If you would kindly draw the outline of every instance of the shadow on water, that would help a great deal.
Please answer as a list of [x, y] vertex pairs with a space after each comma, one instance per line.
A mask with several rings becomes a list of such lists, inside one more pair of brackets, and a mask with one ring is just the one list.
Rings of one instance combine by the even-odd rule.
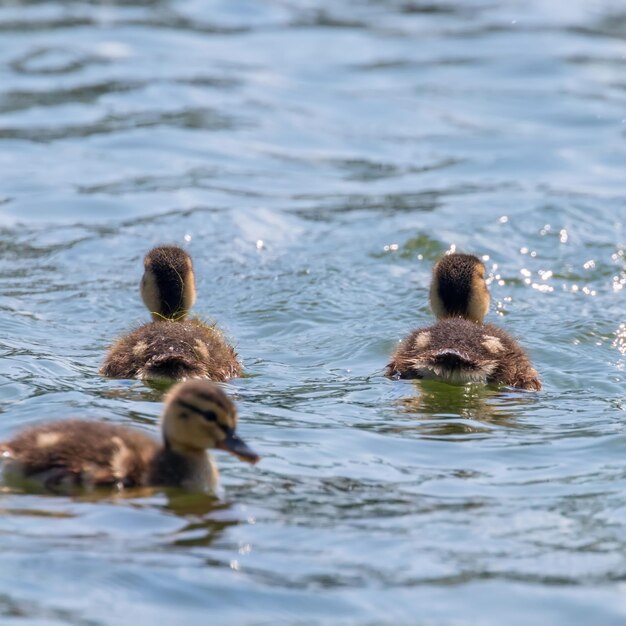
[[[166, 515], [172, 515], [188, 521], [185, 525], [177, 531], [177, 536], [186, 532], [205, 528], [211, 539], [219, 535], [222, 530], [242, 522], [237, 517], [231, 503], [212, 494], [191, 492], [176, 488], [136, 487], [118, 491], [104, 488], [93, 490], [73, 489], [63, 493], [53, 493], [35, 482], [21, 481], [10, 486], [4, 485], [0, 491], [0, 495], [8, 499], [5, 506], [0, 507], [0, 512], [5, 516], [63, 519], [77, 518], [85, 512], [84, 505], [105, 506], [116, 506], [121, 505], [137, 510], [157, 510]], [[20, 501], [12, 496], [21, 495], [31, 496], [25, 503], [33, 506], [17, 506]], [[33, 496], [43, 496], [43, 498], [31, 498]]]
[[182, 517], [193, 516], [198, 516], [202, 517], [208, 514], [218, 511], [225, 511], [230, 508], [230, 504], [212, 495], [200, 493], [191, 493], [178, 489], [168, 489], [163, 491], [167, 499], [166, 503], [162, 506], [162, 510], [170, 512]]
[[162, 400], [163, 396], [172, 385], [164, 383], [131, 381], [120, 382], [120, 387], [108, 387], [97, 392], [97, 395], [105, 399], [135, 401], [156, 402]]
[[[236, 526], [242, 521], [232, 517], [231, 504], [207, 495], [167, 491], [167, 503], [161, 508], [162, 512], [173, 514], [187, 520], [185, 526], [178, 530], [170, 546], [179, 548], [192, 547], [208, 547], [213, 543], [229, 528]], [[223, 515], [231, 511], [231, 516]]]
[[417, 421], [411, 426], [407, 426], [406, 422], [401, 425], [389, 426], [387, 430], [393, 432], [416, 429], [425, 436], [443, 438], [490, 432], [497, 428], [525, 428], [518, 420], [523, 414], [524, 406], [537, 402], [537, 395], [518, 391], [506, 391], [474, 384], [460, 385], [453, 385], [425, 379], [401, 383], [411, 385], [418, 394], [397, 400], [396, 405], [400, 413]]

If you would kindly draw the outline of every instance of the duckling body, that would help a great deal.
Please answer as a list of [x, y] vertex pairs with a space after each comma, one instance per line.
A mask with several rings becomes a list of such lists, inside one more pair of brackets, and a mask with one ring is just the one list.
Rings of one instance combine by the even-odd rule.
[[119, 486], [128, 487], [147, 484], [151, 460], [158, 451], [158, 443], [142, 433], [110, 424], [81, 420], [64, 420], [27, 429], [5, 444], [0, 445], [0, 454], [5, 460], [5, 472], [16, 479], [32, 479], [52, 489], [70, 489], [74, 487]]
[[503, 330], [491, 324], [480, 324], [460, 318], [443, 319], [432, 326], [415, 330], [405, 338], [394, 354], [387, 368], [387, 375], [414, 379], [425, 378], [436, 379], [455, 384], [475, 383], [497, 384], [520, 388], [537, 390], [541, 388], [537, 373], [532, 367], [521, 346]]
[[386, 370], [386, 375], [403, 378], [431, 378], [457, 384], [473, 382], [505, 385], [522, 389], [537, 390], [542, 389], [539, 377], [521, 346], [508, 333], [496, 326], [482, 323], [489, 306], [489, 293], [484, 279], [485, 269], [481, 261], [473, 255], [451, 254], [442, 258], [434, 267], [430, 295], [431, 307], [439, 319], [433, 326], [416, 329], [405, 338], [395, 352]]
[[241, 374], [242, 368], [235, 351], [215, 325], [208, 325], [197, 319], [189, 319], [186, 314], [195, 301], [195, 280], [191, 259], [185, 251], [176, 246], [161, 246], [149, 251], [144, 260], [145, 271], [141, 283], [141, 294], [154, 319], [117, 340], [110, 348], [101, 369], [103, 375], [113, 378], [136, 378], [142, 380], [184, 380], [192, 378], [206, 378], [216, 381], [225, 381]]
[[168, 379], [175, 380], [182, 380], [194, 378], [205, 378], [217, 381], [226, 381], [241, 374], [241, 367], [234, 348], [227, 343], [219, 330], [196, 319], [187, 319], [178, 321], [162, 320], [146, 324], [117, 340], [110, 349], [101, 371], [103, 375], [113, 378], [136, 378], [142, 380]]
[[219, 387], [206, 381], [189, 381], [178, 385], [168, 394], [162, 420], [163, 440], [162, 445], [143, 433], [127, 427], [92, 421], [68, 420], [44, 424], [26, 429], [7, 442], [0, 444], [0, 456], [4, 461], [5, 474], [13, 479], [34, 481], [53, 491], [64, 491], [78, 488], [156, 486], [181, 487], [190, 490], [217, 490], [219, 474], [212, 457], [205, 451], [209, 448], [221, 448], [253, 463], [259, 458], [235, 433], [237, 413], [233, 403]]

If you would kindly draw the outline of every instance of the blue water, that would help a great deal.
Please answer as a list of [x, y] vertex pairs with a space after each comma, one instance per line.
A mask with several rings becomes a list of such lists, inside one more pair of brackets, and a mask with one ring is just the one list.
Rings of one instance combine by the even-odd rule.
[[[218, 455], [226, 498], [156, 492], [64, 498], [2, 490], [0, 497], [0, 622], [19, 625], [239, 624], [616, 625], [626, 621], [626, 326], [624, 299], [626, 280], [626, 9], [612, 0], [447, 0], [351, 0], [47, 2], [34, 0], [0, 5], [0, 439], [37, 422], [79, 415], [132, 426], [157, 434], [162, 393], [138, 383], [103, 380], [96, 373], [111, 339], [148, 318], [137, 292], [144, 252], [156, 243], [179, 243], [193, 255], [198, 278], [197, 313], [218, 323], [236, 344], [249, 376], [226, 385], [240, 407], [242, 435], [264, 458], [255, 468]], [[539, 394], [384, 379], [381, 373], [397, 341], [412, 328], [431, 322], [427, 301], [431, 263], [451, 247], [485, 256], [493, 302], [489, 317], [521, 340], [545, 383]]]

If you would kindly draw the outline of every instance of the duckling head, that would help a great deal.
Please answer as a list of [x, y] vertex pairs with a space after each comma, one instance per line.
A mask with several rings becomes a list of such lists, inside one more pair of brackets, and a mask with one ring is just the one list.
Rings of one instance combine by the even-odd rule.
[[490, 296], [485, 280], [485, 267], [478, 257], [469, 254], [453, 253], [444, 256], [434, 265], [430, 292], [430, 301], [432, 310], [438, 319], [458, 317], [481, 323], [488, 311], [490, 302]]
[[252, 463], [258, 462], [259, 456], [235, 433], [238, 417], [235, 405], [219, 386], [206, 380], [191, 380], [179, 384], [173, 387], [166, 398], [162, 422], [164, 441], [173, 451], [184, 454], [204, 453], [206, 449], [217, 448], [230, 452], [242, 460]]
[[144, 260], [144, 274], [142, 278], [140, 288], [142, 298], [155, 320], [184, 318], [195, 301], [196, 296], [195, 279], [191, 258], [183, 249], [177, 246], [160, 246], [154, 248], [147, 253]]

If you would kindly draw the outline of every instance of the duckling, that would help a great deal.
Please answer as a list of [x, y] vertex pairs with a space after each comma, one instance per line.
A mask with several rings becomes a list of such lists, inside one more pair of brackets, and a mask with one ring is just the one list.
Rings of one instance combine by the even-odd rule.
[[206, 378], [216, 381], [225, 381], [241, 374], [242, 369], [235, 350], [226, 341], [215, 325], [208, 325], [197, 319], [188, 319], [187, 315], [196, 298], [195, 279], [191, 257], [179, 246], [159, 246], [149, 251], [144, 260], [144, 272], [140, 286], [141, 297], [151, 313], [153, 320], [117, 340], [110, 348], [100, 371], [105, 376], [113, 378], [136, 378], [142, 380], [184, 380], [194, 378]]
[[121, 489], [126, 487], [147, 486], [179, 487], [192, 491], [217, 491], [219, 482], [218, 469], [207, 449], [216, 448], [229, 452], [250, 463], [257, 463], [260, 457], [236, 434], [237, 412], [234, 403], [216, 384], [203, 380], [181, 382], [171, 389], [166, 398], [162, 418], [162, 445], [144, 433], [126, 427], [87, 420], [67, 420], [48, 423], [26, 429], [7, 442], [0, 443], [0, 459], [4, 460], [5, 476], [16, 481], [32, 481], [54, 491], [102, 487]]
[[521, 346], [503, 330], [491, 324], [483, 324], [483, 320], [489, 308], [490, 296], [485, 280], [485, 266], [475, 255], [454, 253], [445, 256], [434, 266], [430, 294], [430, 305], [438, 320], [433, 326], [415, 330], [401, 342], [386, 369], [386, 375], [404, 378], [433, 378], [456, 384], [474, 382], [504, 385], [522, 389], [537, 390], [542, 389], [539, 377]]

